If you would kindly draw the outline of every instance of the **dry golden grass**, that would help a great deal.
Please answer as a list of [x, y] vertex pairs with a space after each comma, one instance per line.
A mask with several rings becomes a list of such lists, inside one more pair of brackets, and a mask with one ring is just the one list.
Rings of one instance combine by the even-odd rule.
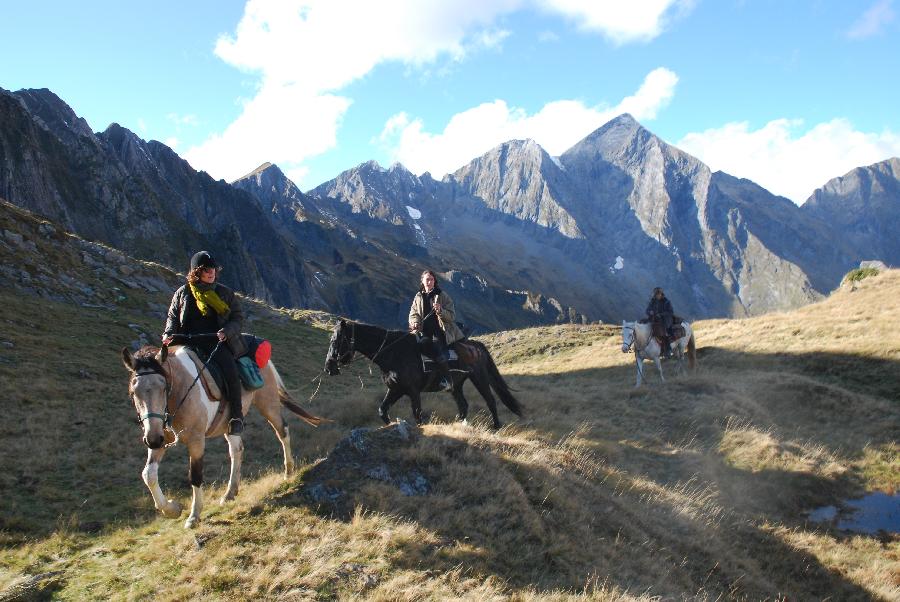
[[[650, 370], [650, 384], [635, 390], [633, 356], [621, 354], [619, 329], [607, 326], [560, 326], [499, 333], [484, 337], [528, 412], [522, 421], [501, 409], [509, 427], [489, 432], [480, 398], [468, 384], [465, 391], [476, 415], [470, 426], [451, 423], [456, 408], [448, 396], [425, 396], [432, 420], [412, 447], [393, 451], [396, 463], [414, 463], [434, 485], [429, 495], [407, 497], [387, 484], [361, 479], [355, 512], [347, 518], [325, 515], [301, 500], [306, 469], [286, 483], [279, 477], [280, 447], [258, 415], [252, 413], [246, 434], [245, 481], [238, 499], [227, 507], [207, 506], [201, 528], [192, 532], [156, 515], [139, 477], [144, 455], [116, 351], [135, 337], [129, 323], [157, 333], [159, 318], [133, 309], [99, 312], [0, 291], [9, 348], [0, 349], [4, 420], [0, 422], [0, 590], [30, 575], [61, 569], [63, 577], [51, 594], [59, 599], [212, 600], [224, 599], [521, 600], [900, 599], [900, 543], [895, 536], [855, 537], [807, 522], [807, 510], [873, 489], [895, 491], [900, 483], [900, 340], [890, 321], [900, 309], [900, 273], [892, 271], [835, 292], [823, 302], [795, 311], [738, 321], [716, 320], [696, 323], [700, 371], [659, 384]], [[252, 307], [254, 331], [274, 341], [274, 359], [293, 393], [312, 411], [335, 421], [316, 430], [291, 420], [295, 451], [305, 465], [328, 452], [354, 426], [378, 427], [374, 411], [383, 386], [364, 361], [353, 364], [340, 378], [326, 379], [310, 402], [328, 345], [323, 315]], [[184, 500], [189, 496], [184, 450], [170, 451], [159, 474], [166, 493]], [[211, 440], [207, 453], [208, 503], [222, 493], [226, 471], [225, 445]], [[410, 416], [405, 399], [393, 409], [400, 418]]]

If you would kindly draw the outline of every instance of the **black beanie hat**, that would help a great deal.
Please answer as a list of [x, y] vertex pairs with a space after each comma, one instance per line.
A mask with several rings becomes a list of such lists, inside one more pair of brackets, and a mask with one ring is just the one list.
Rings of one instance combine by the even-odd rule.
[[190, 264], [192, 270], [201, 267], [215, 268], [219, 267], [217, 263], [208, 251], [200, 251], [192, 256]]

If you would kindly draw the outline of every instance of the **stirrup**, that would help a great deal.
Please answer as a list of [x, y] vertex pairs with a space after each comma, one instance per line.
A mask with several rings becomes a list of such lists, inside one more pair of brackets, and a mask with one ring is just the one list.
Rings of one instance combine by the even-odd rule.
[[243, 430], [243, 418], [233, 418], [229, 421], [228, 430], [228, 434], [233, 435], [240, 435]]

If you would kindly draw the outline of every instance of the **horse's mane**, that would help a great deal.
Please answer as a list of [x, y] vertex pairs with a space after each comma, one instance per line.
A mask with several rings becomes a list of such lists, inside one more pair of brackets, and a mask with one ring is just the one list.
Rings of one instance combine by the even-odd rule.
[[149, 369], [157, 371], [161, 371], [162, 367], [157, 358], [160, 348], [153, 346], [147, 345], [142, 347], [133, 355], [134, 361], [134, 370]]
[[365, 327], [383, 331], [389, 336], [406, 335], [410, 334], [410, 332], [405, 330], [397, 330], [389, 329], [379, 325], [371, 324], [359, 321], [350, 320], [346, 320], [347, 325], [354, 325], [360, 327]]

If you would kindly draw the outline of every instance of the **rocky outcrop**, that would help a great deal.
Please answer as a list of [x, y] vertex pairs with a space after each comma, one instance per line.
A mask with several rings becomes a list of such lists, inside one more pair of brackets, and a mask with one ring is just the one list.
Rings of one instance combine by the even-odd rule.
[[900, 238], [897, 234], [900, 229], [900, 158], [895, 157], [869, 166], [856, 168], [843, 176], [831, 180], [813, 193], [801, 207], [803, 213], [832, 225], [839, 240], [851, 248], [854, 261], [878, 259], [890, 265], [900, 265]]

